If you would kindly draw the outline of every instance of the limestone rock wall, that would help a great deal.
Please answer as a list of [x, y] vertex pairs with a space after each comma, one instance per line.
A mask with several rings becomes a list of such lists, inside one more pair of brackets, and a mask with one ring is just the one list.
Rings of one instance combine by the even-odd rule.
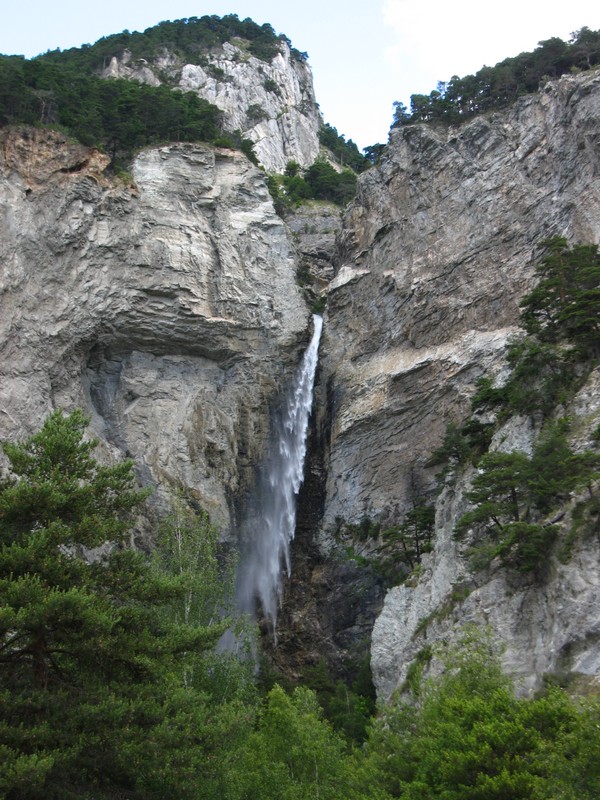
[[572, 241], [600, 242], [600, 76], [596, 73], [552, 81], [542, 93], [520, 99], [512, 109], [477, 118], [456, 129], [417, 125], [395, 130], [381, 165], [360, 177], [357, 200], [346, 215], [338, 253], [338, 272], [329, 289], [328, 313], [323, 340], [323, 379], [329, 387], [333, 413], [328, 461], [325, 531], [333, 527], [336, 515], [354, 523], [364, 515], [377, 516], [389, 509], [405, 509], [415, 478], [427, 486], [432, 477], [422, 466], [438, 443], [448, 421], [464, 417], [476, 378], [500, 367], [507, 339], [516, 329], [519, 299], [531, 285], [536, 244], [549, 235], [563, 235]]
[[261, 164], [270, 172], [283, 172], [288, 161], [295, 160], [303, 168], [312, 165], [319, 152], [318, 135], [322, 121], [315, 98], [311, 71], [307, 63], [291, 57], [290, 49], [285, 42], [281, 42], [281, 52], [269, 63], [260, 60], [244, 51], [242, 46], [225, 42], [220, 50], [206, 54], [204, 66], [197, 64], [179, 64], [175, 58], [166, 54], [152, 64], [145, 61], [133, 61], [127, 52], [121, 60], [113, 59], [104, 73], [104, 77], [123, 77], [159, 86], [167, 77], [169, 83], [185, 91], [193, 91], [224, 111], [223, 124], [227, 131], [241, 131], [244, 136], [254, 142], [254, 150]]
[[[597, 534], [579, 532], [569, 559], [549, 559], [543, 576], [538, 579], [507, 570], [496, 560], [483, 572], [471, 572], [466, 554], [468, 543], [457, 543], [452, 536], [458, 518], [470, 508], [465, 496], [473, 476], [473, 469], [443, 489], [436, 505], [436, 538], [433, 552], [423, 558], [421, 574], [417, 582], [392, 588], [388, 593], [372, 634], [372, 666], [379, 695], [385, 699], [402, 686], [411, 663], [425, 647], [456, 642], [463, 627], [468, 624], [490, 630], [500, 652], [503, 668], [515, 679], [517, 691], [524, 696], [542, 688], [545, 675], [574, 678], [581, 688], [600, 684], [600, 542]], [[566, 411], [572, 419], [576, 433], [572, 444], [593, 447], [592, 431], [600, 421], [600, 372], [597, 368]], [[527, 418], [513, 418], [496, 433], [491, 448], [507, 452], [511, 450], [530, 451], [535, 428]], [[571, 520], [569, 511], [560, 524], [570, 526]], [[436, 669], [435, 659], [430, 668]]]
[[[536, 244], [548, 236], [561, 235], [574, 242], [600, 243], [600, 74], [596, 72], [551, 81], [540, 94], [521, 98], [512, 108], [476, 118], [457, 129], [419, 125], [394, 130], [382, 164], [359, 178], [358, 197], [345, 218], [337, 256], [337, 275], [331, 283], [323, 343], [322, 379], [330, 410], [328, 447], [325, 457], [327, 480], [321, 538], [321, 551], [335, 550], [333, 534], [340, 521], [356, 523], [364, 516], [400, 518], [414, 496], [432, 488], [434, 471], [425, 464], [450, 421], [460, 422], [467, 416], [476, 378], [504, 370], [506, 341], [516, 329], [519, 299], [532, 285]], [[465, 510], [464, 485], [442, 494], [437, 510], [437, 539], [434, 553], [424, 560], [424, 573], [417, 583], [390, 589], [372, 635], [372, 664], [378, 693], [386, 697], [403, 682], [409, 664], [427, 642], [451, 639], [457, 627], [470, 620], [490, 624], [498, 640], [506, 643], [505, 666], [520, 677], [525, 692], [539, 685], [543, 673], [565, 667], [586, 674], [598, 674], [598, 543], [584, 542], [568, 564], [557, 565], [544, 588], [515, 583], [500, 569], [476, 582], [450, 535], [458, 516]], [[469, 598], [458, 603], [452, 596], [455, 585], [467, 586]], [[596, 392], [587, 386], [587, 412]]]
[[159, 487], [152, 501], [164, 509], [169, 487], [185, 486], [226, 530], [232, 526], [236, 499], [249, 491], [269, 427], [269, 411], [283, 383], [296, 364], [309, 326], [310, 315], [295, 281], [297, 263], [288, 232], [273, 208], [263, 175], [240, 152], [183, 144], [142, 151], [134, 161], [132, 183], [106, 177], [106, 158], [50, 132], [14, 129], [3, 133], [0, 156], [0, 439], [21, 437], [34, 432], [50, 409], [82, 407], [93, 416], [92, 431], [102, 439], [105, 458], [129, 456], [135, 460], [142, 482]]

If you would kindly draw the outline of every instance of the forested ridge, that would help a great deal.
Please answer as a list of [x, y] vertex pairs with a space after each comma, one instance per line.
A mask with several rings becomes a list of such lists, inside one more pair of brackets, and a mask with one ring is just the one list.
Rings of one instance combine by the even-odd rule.
[[[33, 59], [16, 56], [0, 56], [0, 126], [19, 124], [38, 126], [57, 126], [85, 145], [98, 147], [110, 155], [114, 167], [124, 168], [136, 151], [145, 146], [175, 141], [198, 141], [240, 149], [256, 163], [251, 141], [236, 132], [226, 131], [221, 110], [194, 92], [172, 91], [176, 81], [167, 69], [161, 71], [162, 86], [152, 86], [124, 79], [104, 79], [99, 77], [113, 57], [122, 58], [126, 52], [133, 63], [152, 64], [164, 56], [184, 64], [198, 64], [213, 70], [217, 78], [225, 79], [207, 58], [226, 41], [234, 42], [250, 55], [269, 63], [279, 52], [284, 42], [288, 45], [293, 59], [304, 61], [308, 55], [293, 48], [287, 36], [276, 34], [270, 24], [258, 25], [249, 19], [241, 20], [234, 13], [221, 18], [214, 15], [160, 23], [140, 33], [127, 31], [100, 39], [96, 43], [62, 51], [50, 51]], [[325, 199], [343, 205], [354, 196], [357, 173], [370, 165], [352, 140], [348, 140], [329, 124], [323, 124], [319, 136], [320, 142], [343, 168], [341, 174], [323, 158], [302, 173], [292, 161], [287, 175], [278, 182], [273, 178], [270, 187], [280, 212], [307, 199]], [[267, 80], [268, 90], [279, 93], [276, 81]], [[264, 111], [257, 105], [254, 110], [258, 116]]]
[[548, 80], [557, 78], [564, 74], [594, 69], [600, 65], [600, 32], [583, 27], [567, 42], [557, 37], [542, 41], [535, 50], [505, 59], [492, 67], [484, 66], [473, 75], [451, 77], [448, 82], [442, 82], [428, 95], [412, 94], [410, 112], [402, 102], [395, 102], [394, 121], [392, 127], [418, 122], [457, 124], [481, 113], [508, 106], [522, 95], [537, 92]]
[[102, 38], [92, 45], [87, 44], [66, 50], [49, 51], [37, 57], [40, 61], [55, 63], [70, 63], [88, 72], [97, 72], [106, 67], [112, 57], [120, 57], [126, 49], [134, 59], [145, 59], [150, 60], [167, 52], [178, 58], [184, 63], [206, 64], [206, 53], [228, 41], [243, 39], [250, 54], [263, 61], [270, 61], [280, 52], [282, 41], [290, 46], [292, 57], [304, 61], [308, 55], [292, 47], [290, 40], [283, 34], [277, 35], [270, 24], [259, 25], [249, 18], [242, 20], [234, 13], [220, 17], [214, 14], [171, 21], [164, 21], [141, 32], [125, 31]]
[[[444, 677], [426, 683], [413, 673], [410, 683], [412, 702], [392, 701], [367, 726], [352, 724], [348, 716], [353, 702], [355, 722], [367, 708], [347, 691], [323, 704], [330, 717], [326, 720], [314, 690], [301, 686], [282, 688], [264, 668], [257, 679], [251, 654], [217, 654], [213, 646], [227, 627], [252, 637], [248, 623], [235, 618], [230, 591], [231, 562], [219, 551], [218, 535], [205, 515], [179, 497], [157, 534], [155, 555], [146, 557], [126, 544], [130, 527], [146, 493], [136, 489], [132, 462], [102, 467], [93, 456], [96, 442], [85, 437], [87, 420], [78, 410], [66, 416], [56, 410], [37, 433], [22, 443], [3, 444], [12, 469], [0, 485], [0, 796], [6, 800], [85, 798], [97, 800], [146, 800], [169, 797], [209, 800], [304, 799], [327, 800], [408, 798], [565, 800], [593, 800], [600, 789], [598, 759], [600, 706], [596, 697], [575, 701], [551, 685], [534, 700], [518, 700], [485, 633], [466, 630], [460, 647], [436, 654], [447, 664]], [[320, 697], [329, 683], [321, 672]]]
[[[113, 57], [121, 57], [126, 49], [136, 59], [151, 60], [167, 53], [188, 63], [207, 64], [206, 53], [226, 41], [237, 38], [245, 42], [249, 53], [262, 60], [271, 60], [279, 51], [284, 37], [277, 36], [270, 25], [258, 25], [249, 19], [241, 21], [235, 14], [222, 17], [208, 16], [161, 23], [140, 33], [127, 31], [103, 38], [94, 44], [62, 51], [50, 51], [33, 59], [16, 56], [0, 56], [0, 126], [18, 124], [59, 126], [83, 144], [97, 146], [107, 151], [114, 161], [126, 162], [136, 150], [146, 145], [174, 141], [202, 141], [230, 147], [240, 147], [252, 158], [251, 142], [242, 139], [241, 135], [223, 132], [222, 112], [215, 106], [192, 92], [173, 92], [168, 83], [156, 87], [125, 80], [102, 80], [99, 75]], [[292, 49], [293, 58], [304, 59], [306, 55]]]

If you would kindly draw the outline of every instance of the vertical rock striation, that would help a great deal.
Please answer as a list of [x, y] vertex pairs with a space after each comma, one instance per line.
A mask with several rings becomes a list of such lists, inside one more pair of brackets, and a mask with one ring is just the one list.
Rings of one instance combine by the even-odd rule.
[[165, 54], [153, 63], [133, 60], [127, 50], [121, 59], [114, 58], [103, 74], [106, 78], [115, 77], [126, 78], [157, 86], [165, 81], [182, 91], [193, 91], [219, 108], [224, 112], [223, 125], [229, 132], [239, 131], [254, 143], [254, 150], [260, 163], [270, 172], [283, 172], [288, 161], [295, 160], [303, 168], [312, 165], [319, 152], [319, 131], [323, 122], [315, 98], [311, 71], [306, 60], [293, 57], [286, 42], [281, 41], [279, 53], [268, 63], [248, 54], [241, 43], [235, 44], [225, 42], [220, 49], [204, 54], [203, 64], [182, 64], [173, 55]]
[[[269, 410], [287, 373], [295, 367], [309, 327], [309, 314], [295, 281], [296, 259], [287, 230], [273, 209], [263, 175], [240, 153], [190, 143], [142, 151], [133, 163], [131, 183], [106, 177], [106, 159], [49, 131], [4, 131], [0, 161], [0, 261], [3, 267], [0, 300], [0, 438], [11, 438], [32, 433], [50, 408], [81, 406], [93, 415], [92, 430], [102, 439], [106, 452], [133, 457], [146, 484], [187, 488], [225, 529], [232, 527], [236, 499], [249, 490], [269, 427]], [[153, 500], [160, 505], [165, 499], [160, 489]]]
[[[330, 438], [325, 460], [327, 480], [321, 547], [326, 551], [333, 546], [332, 535], [341, 519], [355, 524], [364, 516], [401, 518], [416, 494], [428, 494], [434, 478], [426, 463], [449, 421], [459, 422], [467, 416], [476, 378], [503, 370], [506, 341], [517, 328], [519, 299], [531, 287], [536, 244], [548, 236], [561, 235], [575, 242], [600, 243], [600, 74], [595, 72], [552, 81], [538, 94], [521, 98], [509, 109], [476, 118], [458, 128], [416, 124], [393, 131], [381, 165], [360, 178], [358, 196], [346, 216], [340, 240], [337, 275], [331, 284], [323, 345], [323, 379], [331, 398]], [[436, 550], [423, 560], [424, 574], [415, 585], [391, 589], [373, 632], [372, 664], [379, 693], [386, 697], [401, 684], [409, 664], [427, 642], [452, 638], [452, 628], [469, 620], [490, 624], [499, 640], [506, 641], [505, 666], [522, 677], [524, 692], [538, 686], [543, 673], [563, 667], [588, 674], [599, 674], [597, 606], [599, 599], [596, 544], [586, 544], [568, 565], [558, 565], [545, 589], [511, 581], [500, 569], [476, 586], [451, 536], [457, 518], [466, 508], [461, 486], [438, 500]], [[452, 598], [456, 583], [464, 584], [471, 593], [463, 603]], [[588, 425], [596, 419], [587, 409]]]

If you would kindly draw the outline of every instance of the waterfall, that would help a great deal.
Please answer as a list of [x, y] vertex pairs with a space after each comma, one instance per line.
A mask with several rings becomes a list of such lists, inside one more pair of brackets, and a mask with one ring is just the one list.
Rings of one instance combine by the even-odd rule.
[[273, 635], [282, 593], [282, 573], [284, 568], [290, 576], [290, 544], [295, 534], [296, 514], [296, 498], [303, 479], [308, 424], [311, 410], [322, 320], [321, 316], [313, 315], [314, 330], [312, 338], [274, 424], [273, 433], [272, 452], [260, 471], [258, 483], [258, 502], [255, 515], [244, 527], [245, 550], [243, 554], [238, 583], [238, 599], [241, 612], [254, 614], [257, 598]]

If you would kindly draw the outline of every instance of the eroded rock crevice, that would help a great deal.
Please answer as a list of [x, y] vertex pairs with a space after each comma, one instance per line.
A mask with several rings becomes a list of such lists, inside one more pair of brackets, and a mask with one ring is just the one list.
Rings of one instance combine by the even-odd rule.
[[[315, 293], [326, 290], [328, 299], [311, 441], [277, 651], [272, 655], [294, 675], [324, 656], [339, 674], [367, 645], [373, 622], [372, 661], [378, 692], [386, 697], [400, 685], [425, 641], [451, 640], [463, 622], [491, 625], [497, 639], [507, 642], [504, 666], [533, 691], [544, 674], [568, 665], [591, 677], [600, 673], [597, 649], [598, 565], [597, 541], [580, 542], [568, 564], [556, 564], [544, 591], [508, 582], [501, 569], [473, 582], [451, 531], [464, 509], [468, 482], [446, 489], [437, 501], [436, 538], [414, 581], [385, 590], [375, 571], [347, 555], [339, 527], [408, 511], [415, 474], [426, 495], [434, 487], [435, 471], [426, 466], [448, 423], [464, 421], [478, 377], [503, 374], [507, 342], [518, 330], [519, 299], [533, 286], [536, 249], [543, 238], [560, 235], [572, 242], [600, 243], [600, 180], [597, 167], [600, 118], [600, 74], [591, 72], [549, 82], [541, 93], [520, 98], [513, 107], [474, 119], [459, 127], [409, 126], [394, 130], [380, 164], [359, 177], [357, 198], [341, 220], [317, 205], [290, 221], [292, 232], [275, 213], [264, 174], [239, 152], [189, 143], [148, 148], [135, 157], [127, 184], [108, 173], [106, 156], [71, 143], [55, 131], [3, 130], [0, 157], [0, 412], [0, 439], [22, 438], [36, 431], [50, 409], [81, 407], [92, 415], [91, 433], [101, 439], [101, 456], [110, 462], [128, 453], [139, 466], [141, 481], [155, 486], [154, 502], [168, 508], [170, 487], [184, 486], [230, 538], [235, 538], [240, 503], [251, 496], [270, 432], [270, 414], [306, 344], [311, 312], [298, 281], [308, 268]], [[286, 116], [252, 127], [275, 164], [300, 150], [281, 148], [284, 135], [302, 149], [301, 136]], [[597, 374], [583, 387], [570, 408], [587, 442], [599, 420]], [[470, 591], [448, 606], [455, 585], [465, 583]], [[503, 431], [512, 443], [524, 440], [523, 428]], [[309, 85], [296, 75], [300, 96]], [[198, 71], [189, 80], [204, 81]]]

